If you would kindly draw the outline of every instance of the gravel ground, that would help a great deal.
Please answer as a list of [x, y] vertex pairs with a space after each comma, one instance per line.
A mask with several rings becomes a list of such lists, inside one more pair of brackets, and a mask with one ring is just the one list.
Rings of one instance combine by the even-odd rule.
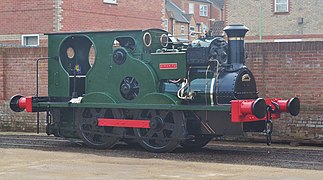
[[323, 179], [323, 147], [305, 146], [292, 147], [282, 144], [274, 144], [269, 147], [264, 144], [254, 143], [248, 143], [226, 142], [214, 141], [199, 151], [190, 151], [179, 148], [172, 153], [164, 153], [160, 154], [147, 152], [139, 147], [130, 146], [120, 143], [115, 148], [106, 150], [96, 150], [84, 147], [82, 143], [78, 141], [72, 141], [60, 138], [50, 137], [43, 135], [8, 133], [0, 133], [0, 179], [11, 179], [15, 178], [24, 179], [123, 179], [235, 179], [239, 178], [246, 179]]

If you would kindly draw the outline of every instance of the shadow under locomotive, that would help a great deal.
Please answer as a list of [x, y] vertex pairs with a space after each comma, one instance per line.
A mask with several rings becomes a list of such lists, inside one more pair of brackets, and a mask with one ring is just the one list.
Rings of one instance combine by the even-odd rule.
[[138, 143], [148, 151], [157, 152], [170, 152], [180, 145], [185, 148], [200, 148], [206, 145], [213, 137], [226, 135], [239, 134], [246, 132], [264, 132], [267, 136], [267, 143], [271, 144], [272, 120], [279, 118], [281, 113], [287, 112], [294, 116], [298, 115], [300, 108], [299, 99], [295, 97], [287, 100], [277, 98], [259, 99], [255, 79], [251, 71], [245, 66], [244, 37], [248, 30], [244, 25], [231, 25], [224, 29], [228, 37], [228, 43], [221, 37], [207, 37], [201, 38], [187, 45], [176, 41], [165, 31], [157, 29], [122, 31], [59, 33], [48, 34], [48, 96], [43, 97], [35, 96], [24, 97], [20, 95], [13, 96], [10, 102], [10, 106], [13, 111], [46, 112], [46, 133], [57, 136], [79, 138], [90, 147], [102, 149], [112, 147], [120, 140], [130, 144]]

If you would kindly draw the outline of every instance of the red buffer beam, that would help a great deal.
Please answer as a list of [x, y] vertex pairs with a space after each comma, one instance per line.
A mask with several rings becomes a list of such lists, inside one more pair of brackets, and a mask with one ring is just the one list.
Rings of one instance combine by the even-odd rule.
[[231, 103], [231, 121], [234, 122], [250, 122], [265, 118], [266, 113], [266, 109], [267, 105], [265, 100], [263, 98], [259, 98], [255, 100], [232, 100]]
[[267, 111], [272, 114], [271, 115], [272, 119], [275, 119], [280, 118], [280, 113], [284, 112], [289, 113], [294, 116], [298, 115], [298, 114], [300, 110], [300, 103], [299, 98], [296, 97], [286, 100], [271, 98], [265, 99], [259, 98], [255, 100], [232, 100], [231, 103], [231, 121], [234, 122], [251, 122], [261, 120], [266, 120], [266, 115]]

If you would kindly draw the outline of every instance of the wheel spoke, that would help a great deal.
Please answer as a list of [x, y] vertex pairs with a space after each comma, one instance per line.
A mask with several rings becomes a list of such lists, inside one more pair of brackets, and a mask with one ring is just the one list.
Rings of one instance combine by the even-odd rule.
[[87, 138], [93, 139], [94, 135], [91, 131], [84, 131], [84, 135], [85, 134]]
[[164, 129], [169, 130], [174, 130], [174, 123], [170, 123], [166, 122], [165, 124], [164, 122]]
[[145, 136], [146, 137], [151, 137], [156, 133], [152, 130], [148, 130], [148, 131]]
[[129, 81], [130, 85], [131, 84], [134, 82], [134, 78], [132, 76]]
[[169, 114], [169, 112], [165, 111], [160, 111], [159, 114], [160, 115], [162, 119], [167, 120], [166, 118]]
[[168, 138], [166, 137], [165, 137], [164, 133], [162, 131], [154, 133], [156, 134], [158, 138]]

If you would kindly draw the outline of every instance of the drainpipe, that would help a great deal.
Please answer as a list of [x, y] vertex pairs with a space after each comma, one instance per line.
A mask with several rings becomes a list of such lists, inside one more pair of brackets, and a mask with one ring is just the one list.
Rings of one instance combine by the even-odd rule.
[[262, 0], [259, 1], [260, 3], [259, 18], [259, 39], [261, 43], [262, 41], [262, 23], [263, 19], [262, 4]]
[[209, 30], [210, 30], [212, 22], [211, 20], [212, 18], [212, 1], [209, 2], [210, 6], [210, 13], [209, 20], [210, 18]]
[[190, 23], [188, 23], [187, 26], [188, 26], [187, 30], [188, 34], [187, 32], [188, 35], [187, 38], [189, 42], [190, 40]]

